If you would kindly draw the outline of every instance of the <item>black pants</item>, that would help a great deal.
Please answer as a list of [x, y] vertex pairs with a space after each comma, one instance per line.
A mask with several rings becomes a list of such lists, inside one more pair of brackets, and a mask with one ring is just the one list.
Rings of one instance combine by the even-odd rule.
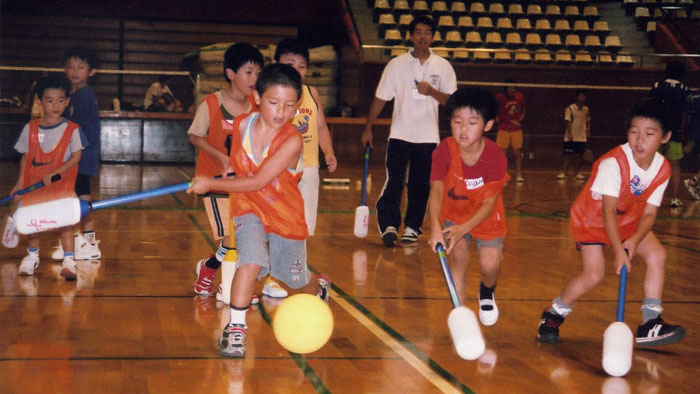
[[407, 196], [407, 209], [404, 224], [420, 233], [426, 210], [430, 189], [429, 181], [431, 169], [432, 153], [437, 145], [433, 143], [412, 143], [397, 139], [389, 139], [386, 154], [387, 179], [376, 205], [378, 216], [379, 233], [383, 233], [387, 226], [393, 226], [399, 230], [401, 223], [400, 205], [407, 167], [410, 162]]

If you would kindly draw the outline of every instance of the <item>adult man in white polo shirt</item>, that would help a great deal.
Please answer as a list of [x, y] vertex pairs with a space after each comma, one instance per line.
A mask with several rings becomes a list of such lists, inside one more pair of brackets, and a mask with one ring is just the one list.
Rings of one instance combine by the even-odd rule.
[[439, 141], [438, 118], [438, 104], [444, 105], [451, 94], [457, 89], [455, 72], [448, 61], [432, 53], [429, 48], [432, 42], [435, 29], [434, 21], [428, 16], [415, 17], [409, 26], [413, 50], [390, 60], [384, 70], [369, 111], [367, 122], [361, 137], [362, 145], [372, 144], [372, 125], [388, 101], [394, 99], [392, 122], [386, 153], [387, 179], [377, 203], [378, 225], [384, 246], [393, 247], [398, 237], [397, 229], [401, 226], [400, 204], [407, 167], [410, 162], [408, 183], [407, 210], [404, 221], [405, 228], [401, 239], [402, 243], [415, 243], [420, 233], [430, 189], [429, 180], [431, 168], [431, 154]]

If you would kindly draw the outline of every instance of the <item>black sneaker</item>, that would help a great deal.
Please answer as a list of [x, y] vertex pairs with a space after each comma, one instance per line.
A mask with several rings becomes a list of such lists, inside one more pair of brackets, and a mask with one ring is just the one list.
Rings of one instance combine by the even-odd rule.
[[329, 302], [330, 296], [331, 287], [331, 283], [330, 279], [326, 276], [321, 273], [318, 277], [319, 289], [317, 293], [318, 297], [327, 303]]
[[396, 241], [398, 237], [397, 229], [393, 226], [387, 226], [383, 233], [381, 234], [381, 238], [383, 243], [385, 247], [394, 247]]
[[559, 329], [560, 325], [565, 321], [565, 317], [555, 313], [549, 312], [547, 307], [543, 312], [541, 317], [541, 321], [538, 330], [538, 339], [543, 342], [550, 343], [558, 343], [559, 339]]
[[644, 345], [656, 346], [657, 345], [665, 345], [675, 343], [681, 341], [685, 335], [685, 331], [681, 326], [668, 324], [664, 322], [660, 315], [657, 318], [649, 320], [644, 324], [639, 326], [636, 337], [636, 343]]

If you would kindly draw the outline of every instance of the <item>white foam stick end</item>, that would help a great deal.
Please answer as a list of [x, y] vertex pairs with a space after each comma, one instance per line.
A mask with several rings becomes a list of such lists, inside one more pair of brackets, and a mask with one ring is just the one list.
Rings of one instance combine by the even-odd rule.
[[632, 363], [633, 343], [633, 333], [624, 322], [613, 322], [606, 330], [604, 334], [604, 339], [602, 365], [605, 372], [612, 376], [618, 377], [623, 376], [629, 372]]
[[368, 232], [369, 216], [369, 209], [367, 205], [357, 206], [355, 213], [354, 230], [354, 235], [359, 238], [363, 238], [367, 236]]
[[77, 198], [65, 198], [28, 206], [23, 206], [17, 209], [13, 216], [17, 226], [17, 231], [21, 234], [31, 234], [55, 229], [75, 224], [79, 222], [81, 218], [81, 213], [80, 200]]
[[474, 360], [480, 357], [485, 352], [485, 343], [480, 328], [479, 324], [475, 315], [472, 311], [464, 306], [459, 306], [451, 311], [448, 317], [448, 325], [457, 352], [460, 357], [467, 360]]
[[19, 234], [18, 234], [15, 221], [11, 214], [7, 217], [2, 237], [2, 243], [5, 248], [11, 249], [17, 247], [19, 240]]
[[229, 252], [224, 260], [221, 265], [222, 271], [221, 284], [222, 294], [222, 298], [220, 301], [227, 305], [230, 305], [230, 298], [232, 283], [235, 273], [237, 265], [237, 260], [231, 260], [229, 256], [230, 252]]

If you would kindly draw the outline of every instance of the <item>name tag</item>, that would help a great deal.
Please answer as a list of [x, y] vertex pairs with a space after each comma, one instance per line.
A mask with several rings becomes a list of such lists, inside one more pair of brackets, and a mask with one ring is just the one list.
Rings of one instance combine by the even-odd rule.
[[483, 176], [475, 179], [465, 179], [465, 184], [467, 189], [470, 190], [476, 189], [482, 187], [484, 184]]

